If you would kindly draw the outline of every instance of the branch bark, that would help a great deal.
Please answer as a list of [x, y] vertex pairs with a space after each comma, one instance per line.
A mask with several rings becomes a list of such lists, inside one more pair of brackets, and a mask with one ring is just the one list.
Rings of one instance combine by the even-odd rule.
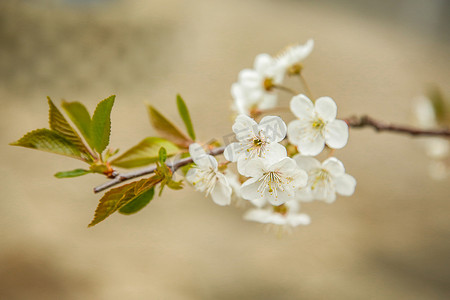
[[[113, 174], [114, 178], [109, 181], [105, 182], [105, 183], [94, 188], [94, 193], [98, 193], [114, 186], [128, 180], [139, 177], [154, 173], [156, 169], [156, 166], [152, 166], [135, 171], [122, 174], [118, 173]], [[171, 168], [174, 173], [177, 170], [181, 167], [193, 162], [192, 157], [181, 159], [175, 162], [171, 163], [167, 163], [167, 166]], [[225, 147], [220, 147], [210, 150], [209, 154], [214, 156], [222, 154], [224, 151]]]
[[348, 125], [349, 127], [356, 128], [371, 127], [378, 132], [387, 131], [406, 134], [414, 136], [431, 136], [450, 137], [450, 129], [445, 129], [427, 130], [414, 127], [392, 124], [377, 120], [369, 116], [365, 115], [361, 117], [353, 116], [344, 120]]
[[[414, 127], [392, 124], [380, 121], [366, 115], [360, 117], [354, 116], [349, 118], [343, 119], [351, 128], [356, 128], [371, 127], [378, 132], [385, 131], [406, 134], [414, 136], [438, 136], [448, 138], [450, 137], [450, 130], [448, 129], [426, 130]], [[139, 170], [122, 174], [118, 173], [111, 174], [114, 178], [107, 182], [94, 188], [94, 193], [98, 193], [114, 186], [128, 180], [150, 174], [155, 172], [156, 168], [155, 166], [151, 166]], [[193, 162], [191, 156], [177, 161], [176, 162], [166, 164], [172, 169], [173, 173], [181, 167]], [[218, 147], [210, 151], [209, 154], [215, 156], [222, 154], [224, 151], [225, 147]]]

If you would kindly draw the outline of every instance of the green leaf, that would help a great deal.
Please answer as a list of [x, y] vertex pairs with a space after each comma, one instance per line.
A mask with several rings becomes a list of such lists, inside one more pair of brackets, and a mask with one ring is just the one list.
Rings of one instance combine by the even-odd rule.
[[81, 176], [86, 174], [91, 173], [91, 171], [82, 169], [75, 169], [75, 170], [59, 172], [53, 175], [57, 178], [68, 178]]
[[80, 151], [84, 153], [89, 157], [89, 152], [78, 134], [70, 125], [65, 118], [51, 100], [50, 97], [47, 97], [49, 106], [49, 123], [50, 129], [58, 133], [69, 141], [74, 145], [77, 146]]
[[111, 124], [110, 116], [113, 105], [114, 104], [115, 96], [113, 95], [101, 101], [97, 106], [92, 118], [90, 130], [90, 135], [94, 148], [98, 153], [102, 153], [106, 148], [109, 143]]
[[150, 105], [148, 105], [148, 111], [150, 119], [152, 125], [159, 134], [163, 137], [171, 141], [175, 144], [179, 146], [184, 148], [188, 148], [193, 141], [188, 137], [178, 128], [167, 119], [158, 111]]
[[[157, 174], [147, 179], [144, 179], [112, 189], [106, 193], [104, 195], [100, 200], [97, 208], [95, 212], [94, 218], [88, 226], [91, 227], [97, 224], [105, 219], [116, 211], [120, 209], [124, 206], [131, 202], [141, 195], [145, 193], [150, 189], [152, 189], [155, 185], [161, 181], [161, 180]], [[139, 188], [137, 189], [137, 185]]]
[[165, 148], [163, 147], [162, 146], [159, 150], [159, 155], [158, 153], [159, 158], [159, 162], [161, 163], [165, 163], [165, 162], [167, 158], [167, 152]]
[[95, 148], [91, 140], [90, 130], [91, 126], [91, 118], [89, 112], [83, 104], [79, 102], [69, 102], [63, 101], [62, 106], [65, 111], [71, 120], [79, 130], [91, 148]]
[[153, 163], [157, 162], [159, 158], [159, 148], [164, 147], [167, 152], [167, 156], [173, 156], [179, 152], [179, 148], [171, 142], [165, 139], [156, 137], [147, 137], [138, 144], [127, 151], [115, 159], [111, 161], [111, 164], [118, 167], [127, 168], [131, 168], [144, 166]]
[[79, 148], [60, 134], [54, 131], [47, 129], [38, 129], [28, 133], [21, 138], [17, 141], [9, 144], [15, 146], [20, 146], [24, 147], [53, 153], [67, 156], [85, 161], [89, 160], [88, 159], [85, 154], [81, 152]]
[[154, 188], [150, 188], [137, 196], [131, 201], [130, 202], [119, 209], [119, 213], [127, 215], [133, 214], [139, 211], [145, 207], [153, 198], [155, 189]]
[[438, 122], [442, 124], [446, 121], [447, 115], [446, 117], [447, 110], [444, 96], [441, 90], [437, 87], [431, 87], [428, 92], [428, 96], [431, 101], [432, 106], [434, 110], [435, 115]]
[[186, 127], [188, 133], [192, 140], [196, 139], [194, 130], [193, 126], [188, 109], [184, 101], [181, 96], [177, 93], [177, 104], [179, 113]]

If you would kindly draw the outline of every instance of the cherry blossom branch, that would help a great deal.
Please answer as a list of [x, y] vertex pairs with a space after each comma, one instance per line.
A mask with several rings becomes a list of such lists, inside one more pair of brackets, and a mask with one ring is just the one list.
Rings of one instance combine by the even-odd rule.
[[370, 127], [374, 128], [377, 132], [386, 131], [401, 133], [416, 136], [433, 136], [450, 137], [450, 129], [441, 129], [429, 130], [413, 127], [388, 123], [381, 121], [375, 119], [367, 115], [365, 115], [360, 117], [354, 116], [343, 120], [348, 124], [349, 127], [356, 128]]
[[[450, 137], [450, 130], [448, 129], [427, 130], [406, 126], [392, 124], [380, 121], [366, 115], [360, 117], [354, 116], [344, 119], [348, 126], [354, 128], [373, 127], [377, 132], [386, 131], [407, 134], [415, 136], [433, 136]], [[94, 193], [98, 193], [128, 180], [154, 173], [156, 169], [155, 165], [135, 171], [121, 174], [119, 173], [112, 173], [113, 179], [105, 183], [94, 188]], [[193, 162], [191, 157], [181, 159], [172, 163], [166, 163], [172, 169], [173, 173], [181, 167]], [[225, 147], [213, 148], [209, 153], [210, 155], [215, 156], [223, 154]]]
[[[121, 183], [125, 181], [150, 174], [154, 173], [157, 167], [153, 165], [152, 166], [135, 171], [121, 174], [119, 173], [114, 173], [111, 175], [115, 178], [107, 182], [94, 188], [94, 193], [98, 193]], [[181, 159], [172, 163], [167, 162], [167, 166], [171, 168], [173, 173], [181, 167], [193, 162], [192, 157], [187, 158]], [[208, 154], [214, 156], [221, 155], [224, 151], [225, 147], [219, 147], [211, 150]]]

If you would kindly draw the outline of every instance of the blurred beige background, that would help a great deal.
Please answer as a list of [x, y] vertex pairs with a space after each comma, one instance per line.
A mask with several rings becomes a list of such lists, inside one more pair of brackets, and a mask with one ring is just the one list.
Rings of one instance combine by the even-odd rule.
[[[143, 102], [150, 102], [178, 121], [174, 96], [180, 92], [189, 104], [198, 136], [204, 141], [230, 133], [230, 85], [236, 80], [239, 70], [251, 66], [256, 55], [263, 52], [274, 54], [286, 45], [314, 38], [317, 46], [305, 63], [305, 74], [315, 95], [331, 95], [338, 103], [340, 116], [368, 113], [375, 117], [400, 123], [410, 122], [412, 99], [423, 92], [429, 83], [436, 83], [450, 95], [450, 76], [449, 1], [255, 1], [183, 1], [179, 0], [129, 1], [24, 1], [2, 0], [0, 4], [0, 110], [1, 150], [0, 178], [2, 195], [0, 205], [0, 299], [293, 299], [450, 299], [450, 180], [434, 181], [427, 176], [428, 160], [418, 142], [411, 137], [388, 134], [377, 134], [369, 129], [352, 131], [348, 146], [336, 154], [358, 181], [356, 193], [350, 198], [340, 197], [332, 206], [321, 203], [306, 204], [302, 208], [312, 217], [312, 224], [280, 239], [264, 231], [263, 225], [242, 221], [243, 209], [220, 207], [189, 188], [179, 193], [168, 191], [141, 212], [131, 217], [115, 215], [92, 229], [87, 229], [100, 196], [92, 194], [92, 187], [103, 182], [103, 178], [88, 175], [80, 178], [60, 180], [53, 177], [55, 172], [83, 166], [76, 161], [40, 152], [7, 146], [27, 131], [47, 126], [47, 95], [58, 101], [62, 99], [83, 101], [92, 112], [97, 101], [113, 94], [118, 95], [112, 116], [112, 146], [125, 149], [152, 134]], [[282, 94], [281, 103], [287, 104], [290, 98]]]

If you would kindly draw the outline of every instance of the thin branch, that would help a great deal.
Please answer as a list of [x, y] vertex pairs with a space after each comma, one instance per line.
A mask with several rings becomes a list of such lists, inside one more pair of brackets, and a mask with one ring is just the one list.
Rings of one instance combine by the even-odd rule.
[[[154, 173], [156, 169], [156, 166], [152, 166], [135, 171], [122, 174], [118, 173], [113, 174], [114, 178], [107, 182], [94, 188], [94, 193], [98, 193], [102, 191], [112, 187], [125, 181], [150, 174]], [[167, 166], [171, 168], [174, 173], [177, 170], [181, 167], [193, 162], [192, 157], [181, 159], [173, 163], [167, 163]], [[224, 151], [225, 147], [219, 147], [211, 150], [208, 154], [215, 156], [222, 154]]]
[[289, 87], [281, 85], [273, 84], [272, 87], [273, 88], [281, 90], [291, 94], [294, 96], [300, 93], [298, 93], [298, 92], [294, 90]]
[[[450, 137], [450, 130], [448, 129], [426, 130], [413, 127], [392, 124], [380, 121], [366, 115], [360, 117], [354, 116], [344, 119], [348, 126], [354, 128], [372, 127], [374, 129], [378, 132], [384, 131], [407, 134], [414, 136], [431, 136]], [[94, 192], [97, 193], [112, 187], [125, 181], [135, 178], [154, 173], [156, 169], [155, 165], [125, 174], [116, 173], [112, 173], [113, 179], [105, 183], [94, 188]], [[181, 167], [193, 162], [192, 158], [188, 157], [172, 163], [166, 163], [172, 169], [173, 173]], [[225, 147], [218, 147], [210, 151], [209, 154], [215, 156], [223, 154]]]
[[301, 72], [299, 75], [300, 80], [307, 95], [313, 102], [314, 100], [313, 95], [309, 86], [306, 80], [302, 74]]
[[361, 117], [353, 116], [344, 120], [350, 127], [355, 128], [371, 127], [378, 132], [387, 131], [406, 134], [416, 136], [431, 136], [450, 137], [450, 129], [441, 129], [429, 130], [413, 127], [393, 124], [380, 121], [366, 115]]

